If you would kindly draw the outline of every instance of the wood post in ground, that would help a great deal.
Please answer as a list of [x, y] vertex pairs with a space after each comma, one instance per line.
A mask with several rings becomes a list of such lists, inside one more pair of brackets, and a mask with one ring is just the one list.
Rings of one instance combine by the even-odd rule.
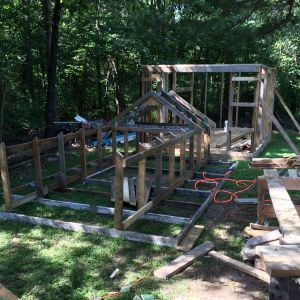
[[224, 93], [224, 73], [222, 73], [221, 79], [221, 83], [220, 100], [220, 116], [219, 127], [222, 128], [223, 126], [222, 122], [223, 110]]
[[[137, 191], [137, 195], [138, 209], [140, 209], [147, 204], [145, 197], [146, 179], [146, 159], [143, 159], [138, 162], [138, 178]], [[140, 151], [142, 151], [142, 150], [140, 147]]]
[[115, 165], [116, 161], [116, 157], [115, 159], [117, 147], [117, 132], [116, 128], [113, 128], [112, 131], [112, 152], [113, 162]]
[[168, 175], [169, 186], [171, 186], [175, 181], [175, 145], [169, 148], [169, 177]]
[[160, 151], [156, 153], [155, 158], [155, 193], [156, 197], [161, 191], [162, 177], [162, 151]]
[[116, 150], [115, 159], [115, 168], [116, 172], [115, 173], [115, 208], [114, 223], [114, 227], [117, 229], [123, 230], [122, 218], [123, 216], [123, 188], [124, 176], [123, 159], [123, 155], [117, 151]]
[[42, 197], [43, 195], [43, 183], [42, 172], [41, 159], [40, 154], [39, 141], [37, 136], [36, 136], [32, 139], [32, 143], [33, 155], [34, 165], [36, 181], [36, 189], [39, 197]]
[[98, 169], [102, 169], [103, 167], [103, 146], [102, 148], [103, 140], [103, 133], [102, 128], [99, 124], [97, 127], [97, 163]]
[[258, 189], [257, 206], [257, 218], [258, 224], [263, 224], [264, 220], [263, 211], [264, 202], [263, 204], [264, 198], [264, 194], [266, 186], [266, 184], [264, 176], [258, 176], [257, 183]]
[[180, 176], [182, 176], [184, 174], [185, 170], [185, 163], [186, 161], [185, 160], [186, 142], [183, 138], [180, 145]]
[[3, 190], [4, 196], [5, 210], [10, 211], [12, 211], [13, 208], [10, 181], [6, 153], [5, 143], [1, 143], [0, 146], [0, 163], [1, 175]]
[[58, 142], [59, 160], [59, 171], [60, 183], [62, 187], [66, 187], [67, 183], [66, 167], [65, 158], [64, 141], [64, 137], [63, 132], [60, 132], [57, 136]]
[[189, 168], [192, 169], [194, 168], [194, 135], [190, 137], [189, 142]]
[[125, 158], [128, 157], [128, 132], [126, 129], [124, 132], [124, 156]]
[[87, 175], [86, 162], [86, 150], [85, 145], [86, 147], [85, 136], [85, 132], [84, 128], [81, 128], [79, 133], [80, 145], [80, 159], [81, 177], [83, 179], [85, 179]]
[[233, 113], [233, 108], [232, 104], [234, 101], [234, 82], [232, 81], [233, 73], [230, 73], [229, 92], [229, 100], [228, 113], [228, 117], [227, 136], [227, 143], [226, 150], [229, 151], [231, 150], [231, 132]]

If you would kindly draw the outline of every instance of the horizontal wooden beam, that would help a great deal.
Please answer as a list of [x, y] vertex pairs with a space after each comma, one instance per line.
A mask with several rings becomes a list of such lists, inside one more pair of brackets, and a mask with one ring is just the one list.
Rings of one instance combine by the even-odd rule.
[[235, 107], [256, 107], [256, 103], [250, 102], [230, 102], [230, 106]]
[[247, 82], [252, 81], [256, 81], [258, 80], [257, 77], [232, 77], [232, 81], [245, 81]]
[[[115, 208], [110, 207], [98, 206], [87, 204], [72, 202], [56, 200], [39, 198], [34, 202], [44, 205], [55, 207], [63, 207], [72, 209], [77, 210], [84, 210], [106, 215], [114, 215]], [[187, 224], [189, 219], [187, 218], [169, 215], [149, 213], [141, 217], [141, 219], [155, 221], [164, 223], [175, 224]], [[124, 209], [123, 212], [123, 216], [129, 216], [134, 215], [135, 211]]]
[[190, 64], [178, 64], [176, 65], [144, 65], [141, 70], [144, 71], [154, 73], [158, 73], [162, 72], [167, 73], [171, 73], [175, 72], [180, 73], [196, 73], [224, 72], [258, 72], [262, 65], [260, 64], [204, 64], [200, 65]]
[[38, 217], [0, 211], [0, 219], [14, 221], [36, 225], [43, 225], [64, 230], [82, 232], [92, 234], [102, 234], [110, 237], [117, 238], [121, 237], [127, 240], [132, 241], [155, 244], [163, 246], [172, 247], [176, 247], [176, 239], [172, 238], [160, 236], [128, 231], [122, 231], [110, 228], [102, 227], [101, 226], [87, 225], [82, 223], [61, 221], [62, 220], [55, 220], [47, 218]]

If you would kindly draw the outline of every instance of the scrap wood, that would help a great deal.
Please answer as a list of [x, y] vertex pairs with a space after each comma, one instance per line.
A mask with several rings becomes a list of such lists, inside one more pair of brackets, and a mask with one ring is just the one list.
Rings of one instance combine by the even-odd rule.
[[261, 236], [269, 232], [269, 230], [262, 230], [254, 229], [249, 226], [247, 226], [246, 228], [245, 226], [244, 233], [247, 235], [252, 237], [256, 237]]
[[182, 242], [175, 248], [184, 252], [191, 250], [196, 241], [204, 230], [204, 226], [202, 225], [194, 225], [189, 231], [182, 241]]
[[283, 237], [283, 236], [279, 230], [272, 230], [274, 231], [270, 231], [260, 236], [257, 236], [249, 239], [246, 244], [246, 247], [252, 248], [258, 245], [264, 244], [268, 242], [278, 240]]
[[219, 252], [213, 250], [208, 253], [208, 255], [209, 255], [236, 268], [239, 270], [259, 279], [267, 283], [270, 283], [270, 276], [265, 272], [250, 266], [244, 263], [231, 258]]
[[206, 242], [196, 247], [190, 251], [174, 260], [169, 264], [160, 268], [155, 271], [154, 272], [154, 276], [155, 276], [162, 279], [168, 279], [174, 275], [177, 274], [193, 264], [194, 261], [203, 256], [204, 256], [215, 247], [214, 246], [211, 242]]
[[278, 227], [272, 226], [268, 226], [254, 223], [250, 223], [250, 228], [260, 230], [268, 231], [272, 231], [278, 229]]

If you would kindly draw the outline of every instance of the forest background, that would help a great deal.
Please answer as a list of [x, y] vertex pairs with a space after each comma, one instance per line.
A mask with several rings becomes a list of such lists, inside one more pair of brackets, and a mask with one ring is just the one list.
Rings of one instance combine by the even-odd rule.
[[[109, 119], [139, 97], [141, 92], [140, 83], [141, 76], [140, 69], [143, 64], [174, 64], [178, 63], [205, 64], [238, 63], [262, 63], [276, 68], [278, 72], [277, 88], [297, 118], [300, 111], [300, 21], [300, 1], [296, 0], [218, 0], [52, 0], [0, 0], [0, 138], [9, 143], [15, 143], [28, 139], [32, 134], [54, 135], [53, 121], [71, 121], [77, 113], [91, 120], [101, 118]], [[215, 112], [215, 102], [219, 97], [219, 78], [211, 76], [209, 84], [209, 103], [208, 112], [213, 116]], [[194, 98], [195, 107], [202, 108], [204, 75], [200, 73], [196, 78], [196, 85], [200, 87]]]

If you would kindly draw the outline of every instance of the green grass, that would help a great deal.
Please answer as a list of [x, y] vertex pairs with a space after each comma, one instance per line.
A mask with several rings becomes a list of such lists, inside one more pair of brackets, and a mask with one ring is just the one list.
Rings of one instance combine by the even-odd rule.
[[[108, 292], [119, 290], [121, 286], [133, 283], [140, 277], [145, 278], [136, 288], [135, 292], [119, 297], [118, 299], [132, 299], [135, 293], [152, 293], [161, 299], [170, 299], [166, 293], [167, 285], [173, 285], [180, 289], [184, 289], [186, 281], [195, 277], [205, 279], [208, 274], [214, 281], [214, 266], [204, 260], [197, 262], [196, 266], [200, 271], [192, 277], [187, 272], [179, 275], [170, 280], [168, 284], [151, 276], [152, 270], [171, 261], [181, 253], [176, 250], [169, 248], [126, 241], [120, 238], [115, 239], [96, 234], [92, 235], [67, 231], [40, 226], [35, 226], [9, 221], [0, 220], [0, 282], [17, 294], [24, 300], [47, 299], [92, 299], [96, 295], [102, 295]], [[252, 206], [241, 206], [232, 203], [224, 205], [211, 205], [198, 223], [205, 225], [205, 229], [196, 244], [209, 240], [215, 243], [217, 249], [234, 258], [241, 259], [240, 252], [246, 240], [241, 233], [248, 223], [256, 221], [256, 208]], [[63, 208], [51, 208], [41, 205], [32, 203], [20, 207], [17, 212], [33, 215], [104, 226], [113, 228], [113, 218], [109, 216], [100, 216], [96, 214], [82, 211], [74, 211]], [[65, 193], [56, 192], [49, 195], [53, 199], [71, 201], [99, 205], [112, 206], [109, 196], [104, 196], [73, 192]], [[129, 230], [137, 230], [141, 232], [171, 236], [176, 235], [182, 227], [177, 225], [173, 225], [154, 222], [139, 221]], [[260, 157], [285, 157], [293, 155], [279, 134], [274, 134], [272, 142]], [[236, 171], [231, 178], [238, 179], [254, 179], [263, 173], [259, 170], [249, 169], [248, 163], [241, 161]], [[13, 187], [34, 179], [33, 167], [15, 169], [12, 181]], [[110, 192], [110, 187], [90, 185], [79, 182], [70, 187], [89, 189], [93, 191]], [[57, 171], [57, 162], [43, 162], [44, 176]], [[203, 201], [203, 197], [173, 195], [168, 198], [174, 200]], [[78, 153], [74, 150], [67, 159], [68, 168], [79, 163]], [[117, 266], [122, 271], [114, 280], [108, 279], [110, 275]], [[256, 197], [256, 186], [241, 196], [243, 197]], [[225, 183], [224, 188], [235, 192], [236, 186], [231, 183]], [[300, 138], [295, 134], [289, 134], [300, 149]], [[170, 213], [170, 207], [160, 207], [156, 212], [165, 213]], [[175, 214], [186, 216], [190, 215], [191, 211], [174, 211]], [[202, 169], [209, 172], [212, 166], [208, 165]], [[95, 153], [89, 152], [89, 159], [94, 159]], [[132, 176], [138, 172], [130, 170], [128, 174]], [[113, 174], [108, 174], [108, 179]]]

